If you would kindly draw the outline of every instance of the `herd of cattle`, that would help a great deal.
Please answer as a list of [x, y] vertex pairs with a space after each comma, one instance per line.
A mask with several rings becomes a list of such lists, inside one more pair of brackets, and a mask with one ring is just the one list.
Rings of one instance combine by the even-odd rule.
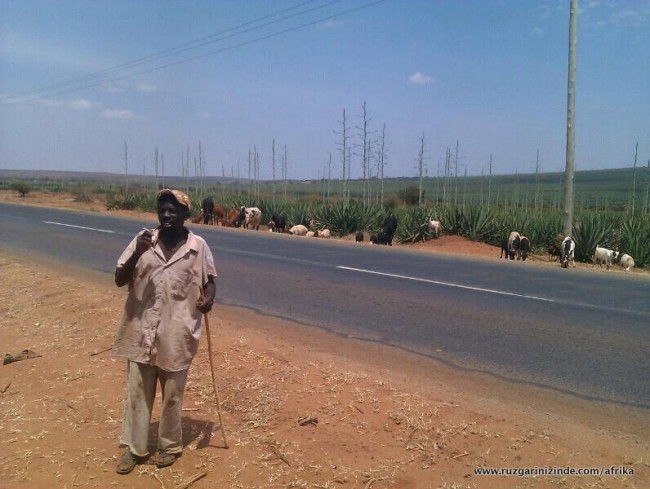
[[[525, 261], [530, 250], [530, 244], [529, 239], [516, 231], [512, 231], [507, 238], [502, 241], [501, 248], [501, 258], [514, 259]], [[625, 271], [629, 271], [635, 264], [633, 257], [628, 254], [621, 254], [617, 251], [598, 246], [596, 246], [593, 257], [593, 262], [601, 267], [604, 263], [608, 271], [617, 259]], [[570, 236], [566, 236], [559, 247], [556, 243], [551, 243], [548, 248], [549, 260], [560, 261], [562, 267], [567, 268], [570, 264], [575, 269], [575, 241]]]
[[[202, 202], [200, 213], [193, 221], [197, 223], [212, 224], [230, 227], [259, 230], [262, 214], [259, 208], [242, 206], [238, 208], [228, 209], [207, 197]], [[516, 231], [512, 231], [501, 243], [501, 258], [525, 261], [528, 257], [531, 247], [529, 238]], [[311, 232], [305, 225], [299, 224], [286, 229], [287, 224], [285, 216], [278, 214], [273, 214], [267, 224], [269, 231], [292, 234], [298, 236], [330, 238], [332, 233], [327, 228]], [[562, 240], [561, 246], [551, 242], [548, 248], [549, 260], [560, 261], [562, 267], [567, 268], [570, 264], [575, 269], [575, 241], [569, 235]], [[629, 271], [635, 265], [633, 257], [628, 254], [621, 254], [617, 251], [597, 246], [592, 261], [602, 267], [603, 263], [608, 270], [617, 259], [625, 271]], [[393, 215], [388, 215], [383, 222], [381, 232], [370, 234], [369, 239], [371, 244], [392, 246], [392, 242], [397, 228], [397, 218]], [[443, 229], [440, 220], [428, 219], [422, 226], [430, 235], [438, 237]], [[363, 242], [364, 236], [363, 231], [358, 231], [355, 236], [355, 242]]]

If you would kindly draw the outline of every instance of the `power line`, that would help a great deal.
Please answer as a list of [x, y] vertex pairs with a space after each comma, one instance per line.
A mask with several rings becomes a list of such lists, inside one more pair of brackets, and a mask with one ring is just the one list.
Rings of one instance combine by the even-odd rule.
[[[160, 59], [203, 46], [238, 34], [233, 34], [225, 37], [218, 37], [225, 34], [276, 16], [314, 2], [315, 0], [308, 0], [308, 1], [253, 20], [208, 36], [204, 37], [149, 55], [138, 58], [85, 75], [19, 94], [11, 98], [22, 97], [34, 94], [38, 94], [77, 83], [81, 83], [99, 77]], [[301, 15], [315, 9], [311, 9], [307, 11], [295, 15]], [[268, 23], [257, 27], [261, 28], [273, 23]], [[239, 33], [244, 33], [255, 29], [250, 29]], [[284, 20], [284, 18], [276, 21], [277, 22]], [[326, 4], [316, 8], [322, 8]]]
[[[386, 0], [376, 0], [363, 5], [327, 16], [250, 40], [241, 42], [231, 46], [211, 51], [125, 75], [117, 78], [105, 79], [92, 83], [85, 83], [97, 78], [143, 65], [168, 57], [270, 26], [315, 11], [342, 1], [334, 0], [321, 5], [243, 30], [242, 28], [302, 7], [316, 0], [311, 0], [297, 5], [239, 25], [209, 36], [185, 43], [172, 48], [79, 77], [18, 95], [2, 97], [0, 101], [8, 103], [27, 100], [40, 98], [45, 94], [57, 88], [62, 88], [69, 85], [84, 83], [83, 85], [50, 93], [48, 97], [54, 97], [118, 81], [204, 58], [276, 37], [361, 10], [382, 3]], [[234, 32], [225, 36], [228, 32]]]

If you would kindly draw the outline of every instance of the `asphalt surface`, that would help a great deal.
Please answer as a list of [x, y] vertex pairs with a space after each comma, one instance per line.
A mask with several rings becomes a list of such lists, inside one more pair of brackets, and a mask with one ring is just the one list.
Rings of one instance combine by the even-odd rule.
[[[211, 246], [219, 274], [217, 299], [220, 303], [250, 308], [267, 315], [273, 315], [331, 331], [339, 335], [390, 344], [421, 355], [436, 358], [459, 368], [485, 372], [512, 381], [538, 385], [585, 398], [650, 408], [650, 280], [647, 275], [535, 266], [529, 263], [436, 255], [381, 246], [360, 245], [261, 232], [189, 225]], [[0, 247], [15, 248], [23, 252], [36, 253], [64, 263], [112, 274], [119, 254], [142, 226], [154, 227], [158, 222], [119, 218], [98, 214], [0, 203]]]

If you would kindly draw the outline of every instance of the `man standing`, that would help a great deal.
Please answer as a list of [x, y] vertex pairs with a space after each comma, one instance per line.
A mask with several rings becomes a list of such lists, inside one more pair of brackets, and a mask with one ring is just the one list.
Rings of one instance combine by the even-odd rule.
[[148, 431], [157, 384], [161, 385], [162, 397], [155, 466], [160, 467], [171, 466], [182, 451], [181, 411], [183, 395], [189, 368], [198, 348], [200, 336], [202, 314], [211, 311], [216, 291], [214, 280], [217, 275], [211, 251], [204, 239], [194, 234], [183, 225], [191, 210], [190, 199], [180, 190], [164, 189], [157, 194], [157, 212], [160, 226], [153, 230], [145, 229], [137, 234], [118, 259], [115, 275], [116, 286], [121, 287], [128, 284], [128, 295], [113, 347], [113, 357], [127, 359], [127, 390], [124, 405], [123, 427], [120, 444], [126, 448], [117, 465], [118, 474], [128, 474], [148, 457]]

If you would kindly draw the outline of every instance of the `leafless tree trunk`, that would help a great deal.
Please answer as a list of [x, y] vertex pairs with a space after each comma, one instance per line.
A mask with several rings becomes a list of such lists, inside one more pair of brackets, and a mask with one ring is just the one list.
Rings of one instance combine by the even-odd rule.
[[124, 151], [125, 171], [125, 194], [128, 194], [128, 156], [127, 143], [125, 140], [124, 147]]
[[158, 147], [155, 148], [154, 159], [155, 178], [156, 186], [156, 192], [160, 189], [159, 184], [159, 162], [158, 151]]
[[272, 142], [272, 200], [275, 201], [276, 189], [276, 176], [275, 155], [275, 139], [273, 139]]
[[489, 208], [491, 204], [491, 188], [492, 168], [492, 160], [493, 162], [492, 154], [490, 154], [489, 167], [488, 186], [488, 190], [487, 207]]
[[423, 206], [423, 179], [425, 167], [424, 158], [425, 145], [424, 132], [420, 139], [420, 147], [418, 155], [418, 173], [419, 177], [418, 198], [418, 206], [421, 207]]
[[347, 188], [348, 166], [348, 153], [347, 142], [349, 138], [348, 134], [348, 130], [346, 119], [346, 111], [347, 110], [343, 109], [343, 113], [342, 120], [338, 121], [341, 125], [342, 129], [340, 133], [336, 131], [333, 131], [337, 134], [341, 136], [341, 141], [339, 144], [339, 149], [341, 153], [342, 171], [342, 192], [343, 200], [347, 202], [346, 193]]
[[632, 194], [631, 201], [631, 213], [634, 214], [635, 208], [635, 204], [636, 182], [636, 170], [637, 166], [638, 148], [638, 140], [636, 143], [633, 170]]
[[378, 160], [378, 176], [381, 182], [380, 205], [383, 206], [384, 204], [384, 168], [386, 164], [385, 134], [386, 130], [386, 125], [384, 122], [381, 135], [379, 151]]

